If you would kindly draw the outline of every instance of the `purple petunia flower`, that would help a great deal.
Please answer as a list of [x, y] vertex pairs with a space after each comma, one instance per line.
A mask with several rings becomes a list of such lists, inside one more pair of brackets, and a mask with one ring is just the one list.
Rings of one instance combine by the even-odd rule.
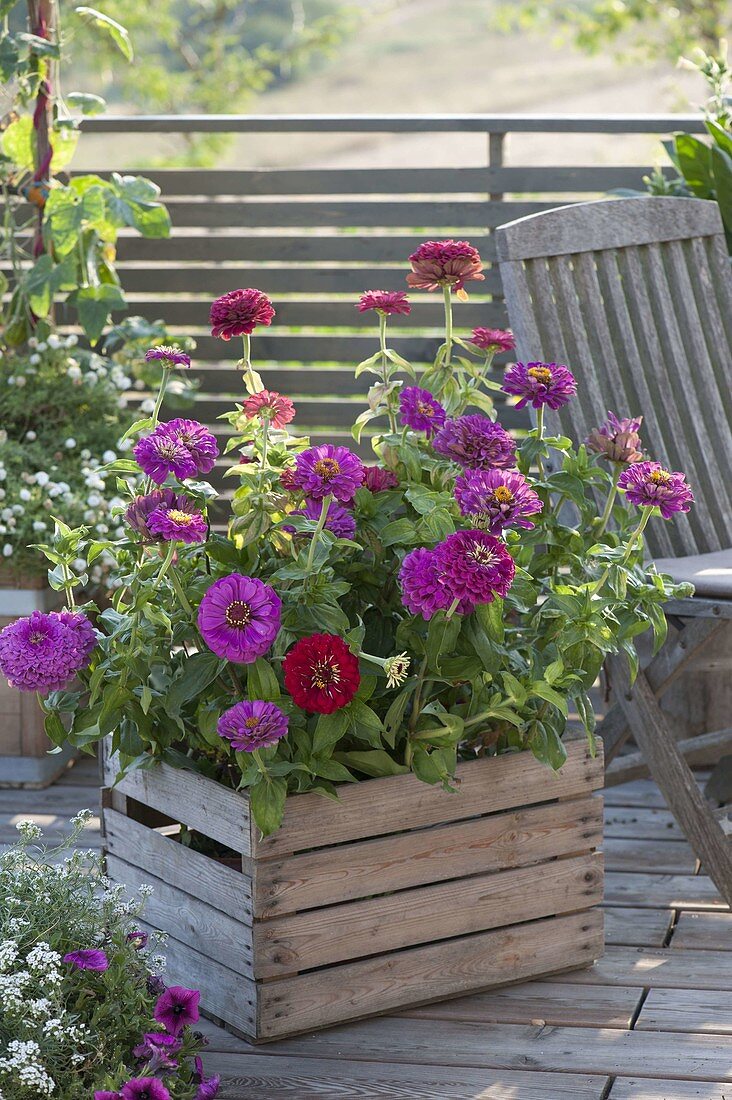
[[505, 527], [513, 526], [529, 529], [535, 525], [526, 517], [542, 511], [543, 504], [536, 492], [531, 489], [525, 477], [516, 471], [495, 470], [468, 470], [456, 479], [454, 493], [462, 514], [476, 517], [478, 524], [493, 534], [499, 534]]
[[175, 418], [164, 425], [167, 431], [188, 450], [195, 464], [197, 474], [208, 474], [213, 468], [219, 453], [217, 441], [213, 435], [204, 425], [197, 421], [183, 418]]
[[30, 616], [13, 621], [0, 632], [0, 670], [12, 686], [22, 691], [37, 691], [44, 694], [62, 688], [82, 669], [88, 666], [92, 650], [96, 644], [96, 636], [90, 622], [81, 614], [67, 611], [44, 613], [35, 610]]
[[182, 1043], [179, 1038], [171, 1034], [156, 1032], [144, 1033], [143, 1042], [133, 1048], [132, 1053], [134, 1057], [145, 1063], [145, 1071], [149, 1074], [156, 1074], [162, 1070], [175, 1069], [178, 1065], [178, 1059], [174, 1056], [179, 1053]]
[[171, 986], [158, 998], [153, 1013], [154, 1019], [163, 1025], [168, 1033], [174, 1036], [179, 1036], [184, 1027], [195, 1022], [199, 1019], [199, 1010], [200, 992], [179, 986]]
[[157, 345], [146, 352], [145, 357], [146, 361], [160, 361], [167, 364], [172, 368], [178, 366], [191, 367], [191, 359], [189, 355], [176, 346], [166, 345]]
[[78, 969], [97, 971], [101, 972], [106, 971], [109, 967], [109, 962], [106, 953], [100, 949], [79, 949], [63, 955], [63, 961], [69, 963]]
[[146, 988], [149, 993], [154, 996], [158, 996], [164, 992], [166, 988], [165, 984], [160, 976], [156, 975], [148, 975], [146, 982]]
[[320, 500], [328, 494], [345, 504], [352, 500], [357, 489], [362, 485], [365, 475], [364, 467], [360, 459], [346, 447], [325, 444], [321, 446], [308, 448], [297, 455], [294, 475], [291, 480], [295, 487], [300, 488], [308, 498]]
[[516, 465], [514, 441], [501, 425], [480, 414], [471, 414], [447, 421], [434, 438], [433, 445], [437, 453], [467, 468], [474, 469], [510, 468]]
[[606, 421], [598, 428], [593, 429], [584, 442], [589, 449], [616, 464], [627, 465], [641, 461], [643, 457], [639, 432], [643, 418], [618, 418], [613, 412], [608, 412]]
[[460, 614], [469, 614], [475, 605], [490, 603], [496, 596], [505, 597], [512, 584], [515, 573], [515, 564], [504, 543], [489, 533], [478, 530], [456, 531], [434, 549], [438, 578], [444, 588], [449, 605], [456, 599], [460, 601], [457, 609]]
[[669, 519], [677, 512], [688, 512], [695, 498], [682, 472], [665, 470], [660, 463], [651, 461], [633, 463], [620, 474], [618, 485], [631, 503], [641, 507], [658, 507], [664, 519]]
[[249, 752], [275, 743], [287, 735], [289, 719], [274, 703], [258, 700], [245, 700], [224, 711], [218, 720], [217, 731], [220, 736], [229, 741], [235, 750]]
[[119, 1092], [107, 1090], [95, 1090], [94, 1095], [94, 1100], [121, 1100], [121, 1095]]
[[476, 327], [472, 332], [469, 342], [484, 352], [509, 351], [515, 349], [515, 337], [511, 330], [492, 329], [483, 327]]
[[374, 494], [392, 489], [397, 488], [399, 484], [399, 480], [396, 474], [391, 470], [377, 466], [367, 466], [365, 469], [365, 474], [363, 486]]
[[159, 506], [148, 516], [147, 525], [150, 533], [164, 541], [180, 541], [187, 544], [192, 544], [205, 542], [208, 536], [208, 524], [206, 518], [199, 511], [181, 509], [176, 507]]
[[133, 450], [134, 457], [145, 474], [158, 485], [162, 484], [172, 472], [180, 481], [193, 476], [197, 473], [197, 465], [189, 448], [168, 430], [168, 426], [164, 424], [158, 426], [150, 435], [138, 441]]
[[445, 610], [449, 605], [449, 599], [438, 575], [438, 564], [434, 551], [426, 548], [417, 548], [406, 555], [402, 564], [399, 576], [404, 606], [414, 615], [421, 615], [425, 620], [429, 620], [437, 610]]
[[147, 946], [148, 940], [148, 933], [142, 930], [134, 930], [126, 935], [126, 942], [134, 946], [135, 950], [142, 950]]
[[515, 405], [519, 409], [530, 403], [536, 410], [546, 405], [551, 409], [556, 410], [567, 404], [576, 393], [577, 385], [575, 378], [566, 366], [554, 363], [532, 362], [526, 364], [519, 362], [508, 368], [504, 376], [503, 392], [521, 398]]
[[216, 1074], [207, 1079], [204, 1076], [202, 1059], [198, 1056], [195, 1056], [194, 1061], [195, 1071], [199, 1084], [199, 1088], [195, 1095], [194, 1100], [214, 1100], [218, 1093], [221, 1080], [220, 1075]]
[[274, 589], [260, 580], [235, 573], [219, 579], [210, 586], [202, 599], [198, 612], [198, 626], [205, 643], [217, 656], [231, 661], [250, 664], [270, 648], [280, 630], [281, 601]]
[[442, 405], [434, 398], [430, 392], [417, 386], [404, 388], [400, 393], [399, 398], [401, 423], [416, 431], [424, 431], [428, 437], [432, 437], [445, 424], [446, 412]]
[[146, 1077], [131, 1080], [122, 1086], [121, 1094], [122, 1100], [171, 1100], [170, 1092], [159, 1078]]
[[373, 310], [385, 316], [397, 314], [408, 315], [412, 310], [405, 292], [392, 292], [380, 290], [364, 292], [361, 296], [357, 308], [361, 312]]
[[[331, 532], [337, 538], [352, 539], [356, 532], [356, 524], [354, 515], [336, 501], [331, 501], [328, 508], [325, 529]], [[321, 513], [321, 501], [307, 500], [304, 508], [293, 510], [290, 515], [305, 516], [309, 519], [317, 521]], [[285, 530], [293, 531], [295, 529], [286, 527]]]

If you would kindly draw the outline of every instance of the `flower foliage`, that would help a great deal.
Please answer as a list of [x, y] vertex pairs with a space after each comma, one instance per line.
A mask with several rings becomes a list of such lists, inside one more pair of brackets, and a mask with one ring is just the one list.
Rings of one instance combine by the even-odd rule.
[[[607, 653], [625, 653], [636, 669], [635, 636], [652, 627], [659, 645], [665, 633], [664, 601], [686, 590], [643, 565], [642, 529], [648, 521], [689, 503], [676, 479], [627, 465], [619, 484], [605, 441], [594, 452], [543, 432], [543, 407], [560, 408], [582, 384], [582, 365], [532, 364], [508, 368], [506, 391], [538, 409], [536, 426], [519, 441], [500, 426], [492, 395], [498, 388], [494, 356], [509, 351], [514, 338], [504, 331], [477, 329], [465, 340], [454, 327], [453, 306], [467, 280], [481, 281], [481, 257], [467, 242], [431, 242], [414, 252], [409, 283], [418, 291], [442, 288], [446, 331], [432, 364], [419, 374], [392, 346], [387, 328], [404, 320], [385, 298], [364, 295], [378, 327], [378, 348], [355, 372], [372, 378], [365, 409], [352, 429], [361, 452], [335, 441], [316, 444], [290, 433], [289, 399], [271, 392], [251, 365], [258, 334], [244, 331], [241, 366], [246, 394], [227, 417], [232, 432], [223, 457], [232, 491], [226, 534], [208, 522], [199, 542], [185, 536], [199, 522], [180, 515], [206, 516], [217, 491], [205, 479], [213, 468], [215, 442], [195, 420], [158, 423], [155, 415], [138, 426], [137, 461], [119, 459], [111, 468], [125, 484], [125, 535], [104, 547], [116, 560], [114, 605], [101, 612], [82, 606], [100, 639], [78, 688], [63, 687], [46, 695], [46, 728], [53, 741], [85, 745], [109, 734], [122, 771], [160, 759], [248, 791], [255, 819], [265, 834], [279, 827], [287, 796], [314, 789], [333, 796], [339, 783], [412, 771], [423, 781], [450, 787], [457, 761], [479, 754], [526, 750], [556, 769], [566, 759], [562, 738], [570, 709], [578, 714], [593, 745], [594, 718], [589, 693]], [[84, 529], [61, 525], [44, 550], [63, 570], [70, 559], [100, 551]], [[639, 422], [619, 420], [592, 435], [631, 433], [615, 441], [630, 464], [637, 456]], [[262, 300], [253, 292], [235, 292], [219, 322], [243, 325], [244, 308]], [[185, 450], [191, 461], [178, 467], [151, 440]], [[364, 462], [366, 427], [372, 432], [373, 460]]]

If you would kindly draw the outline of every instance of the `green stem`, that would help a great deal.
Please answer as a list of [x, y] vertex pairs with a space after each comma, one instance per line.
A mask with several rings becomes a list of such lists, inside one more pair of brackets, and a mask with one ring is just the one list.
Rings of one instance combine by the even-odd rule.
[[262, 428], [263, 432], [262, 437], [261, 460], [259, 475], [259, 488], [261, 493], [264, 487], [265, 473], [267, 468], [268, 456], [269, 416], [264, 416], [262, 420]]
[[158, 423], [160, 410], [165, 394], [172, 369], [164, 366], [158, 393], [153, 411], [151, 417], [151, 427], [154, 430]]
[[169, 579], [177, 597], [184, 611], [193, 619], [193, 609], [186, 595], [175, 567], [171, 564], [169, 567]]
[[315, 551], [321, 535], [325, 527], [329, 508], [332, 498], [332, 494], [328, 494], [322, 499], [321, 512], [310, 545], [306, 566], [307, 575], [311, 575]]
[[446, 613], [446, 620], [450, 620], [457, 609], [460, 602], [460, 599], [454, 599], [451, 604]]
[[[642, 517], [637, 527], [630, 537], [627, 544], [625, 553], [620, 563], [620, 568], [624, 567], [628, 562], [637, 542], [639, 541], [650, 518], [651, 512], [651, 507], [644, 508]], [[598, 581], [592, 590], [593, 594], [597, 594], [606, 582], [610, 572], [610, 567], [607, 567]]]
[[[540, 406], [537, 411], [536, 416], [536, 428], [537, 438], [540, 442], [543, 441], [544, 435], [544, 407]], [[540, 452], [537, 456], [537, 465], [539, 474], [539, 478], [543, 480], [544, 476], [543, 459]]]
[[255, 383], [251, 362], [251, 339], [250, 335], [245, 333], [242, 337], [243, 345], [243, 355], [242, 359], [243, 367], [243, 374], [245, 386], [248, 392], [253, 394], [257, 392], [258, 387]]
[[256, 749], [252, 751], [252, 756], [257, 765], [258, 769], [264, 778], [266, 782], [270, 783], [271, 779], [267, 770], [265, 762], [262, 758], [260, 749]]
[[618, 479], [622, 468], [617, 464], [614, 465], [612, 485], [600, 521], [599, 527], [596, 534], [598, 538], [603, 534], [609, 521], [617, 494]]
[[[68, 587], [64, 589], [65, 594], [65, 598], [68, 608], [73, 612], [75, 609], [75, 601], [72, 587]], [[64, 580], [67, 581], [71, 579], [71, 572], [68, 565], [65, 561], [62, 565]]]
[[[387, 318], [385, 313], [379, 313], [380, 335], [380, 343], [382, 367], [382, 380], [385, 387], [389, 386], [389, 361], [386, 352], [386, 332]], [[392, 400], [392, 395], [388, 394], [385, 398], [391, 434], [397, 434], [398, 428]]]
[[[421, 708], [421, 699], [425, 676], [428, 665], [428, 660], [425, 655], [419, 669], [409, 724], [410, 735], [414, 732]], [[411, 761], [411, 747], [408, 735], [405, 757], [405, 763], [408, 763], [407, 754]]]
[[171, 541], [168, 545], [167, 551], [156, 579], [153, 585], [153, 591], [157, 590], [169, 569], [176, 551], [176, 541]]
[[453, 335], [452, 305], [451, 290], [451, 286], [447, 285], [443, 287], [445, 315], [445, 326], [446, 334], [445, 339], [446, 351], [443, 366], [448, 367], [451, 363], [451, 359]]

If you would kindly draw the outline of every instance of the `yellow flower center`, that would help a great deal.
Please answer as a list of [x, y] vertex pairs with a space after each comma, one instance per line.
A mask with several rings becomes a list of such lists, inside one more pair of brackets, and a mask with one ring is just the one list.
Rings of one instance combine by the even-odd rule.
[[486, 546], [478, 544], [472, 547], [468, 556], [472, 558], [476, 563], [482, 566], [486, 566], [494, 564], [497, 558], [493, 550]]
[[510, 489], [506, 486], [498, 486], [494, 491], [493, 495], [496, 502], [500, 504], [509, 504], [513, 502], [514, 496]]
[[187, 525], [191, 523], [194, 519], [193, 514], [176, 509], [172, 509], [168, 511], [168, 517], [175, 522], [180, 524]]
[[315, 471], [324, 481], [329, 482], [341, 472], [340, 464], [333, 458], [324, 458], [317, 461], [314, 466]]
[[320, 661], [314, 667], [312, 673], [312, 687], [320, 690], [324, 690], [331, 686], [339, 683], [340, 679], [340, 671], [338, 666], [329, 664], [327, 661]]
[[236, 629], [243, 629], [250, 624], [252, 614], [249, 605], [242, 601], [234, 601], [226, 607], [225, 618], [228, 625]]
[[649, 476], [649, 480], [657, 484], [666, 484], [671, 481], [671, 477], [670, 473], [663, 469], [659, 469], [651, 472]]
[[434, 417], [434, 410], [431, 405], [425, 403], [419, 402], [417, 406], [418, 412], [422, 415], [429, 417]]
[[31, 644], [38, 644], [42, 643], [45, 639], [45, 635], [41, 632], [34, 632], [29, 635], [29, 640]]
[[245, 720], [244, 724], [246, 728], [251, 729], [256, 728], [259, 724], [259, 720], [256, 716], [252, 715]]
[[550, 369], [546, 367], [534, 367], [527, 370], [527, 375], [542, 384], [549, 385], [552, 380], [552, 373]]

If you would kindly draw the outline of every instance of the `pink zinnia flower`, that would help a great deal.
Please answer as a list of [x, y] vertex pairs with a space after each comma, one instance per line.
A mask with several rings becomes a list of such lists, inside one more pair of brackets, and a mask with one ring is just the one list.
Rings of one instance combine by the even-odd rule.
[[514, 333], [510, 330], [505, 330], [478, 327], [473, 330], [469, 342], [485, 352], [508, 351], [512, 350], [516, 347]]
[[200, 992], [179, 986], [171, 986], [158, 998], [153, 1013], [154, 1019], [163, 1025], [168, 1033], [177, 1037], [186, 1025], [194, 1023], [199, 1020], [199, 1010]]
[[211, 305], [210, 312], [211, 335], [228, 341], [233, 337], [252, 333], [257, 326], [271, 326], [275, 311], [269, 298], [261, 291], [251, 288], [234, 290], [216, 299]]
[[409, 258], [413, 270], [406, 278], [408, 286], [433, 291], [448, 285], [458, 291], [462, 290], [467, 280], [485, 280], [482, 271], [482, 262], [478, 251], [466, 241], [455, 241], [451, 239], [439, 242], [431, 241], [423, 243]]
[[295, 407], [290, 399], [274, 391], [264, 390], [247, 398], [243, 405], [243, 412], [247, 419], [259, 418], [268, 420], [275, 429], [282, 429], [295, 418]]
[[156, 541], [156, 537], [151, 533], [148, 523], [151, 514], [160, 508], [175, 509], [182, 511], [195, 511], [195, 504], [184, 494], [176, 494], [171, 488], [153, 490], [148, 494], [136, 496], [129, 505], [125, 513], [125, 518], [132, 529], [138, 532], [143, 542], [148, 543]]
[[357, 692], [360, 682], [359, 661], [342, 638], [331, 634], [316, 634], [301, 639], [288, 651], [283, 662], [285, 687], [299, 707], [305, 711], [323, 714], [330, 714], [347, 705]]
[[229, 741], [235, 750], [249, 752], [274, 744], [287, 735], [289, 719], [274, 703], [258, 700], [244, 700], [224, 711], [218, 719], [217, 729], [218, 735]]
[[373, 494], [399, 487], [399, 480], [396, 474], [391, 470], [377, 466], [366, 466], [363, 486]]
[[408, 315], [412, 310], [405, 292], [391, 292], [380, 290], [364, 292], [361, 296], [357, 308], [361, 312], [373, 310], [386, 316], [397, 314]]
[[525, 477], [516, 470], [467, 470], [456, 479], [454, 493], [462, 514], [474, 516], [477, 522], [492, 534], [499, 534], [505, 527], [514, 526], [529, 529], [535, 525], [526, 517], [541, 512], [543, 504], [537, 493], [530, 488]]
[[280, 629], [281, 601], [274, 589], [258, 579], [233, 573], [214, 582], [205, 593], [198, 610], [198, 626], [206, 645], [220, 658], [249, 665], [270, 648]]
[[694, 496], [682, 472], [666, 470], [659, 462], [644, 461], [629, 465], [619, 476], [618, 487], [625, 492], [628, 500], [637, 506], [644, 507], [658, 507], [664, 519], [669, 519], [677, 512], [688, 512], [694, 500]]
[[167, 433], [174, 438], [188, 450], [195, 464], [197, 474], [206, 474], [210, 473], [219, 454], [218, 444], [214, 435], [201, 423], [195, 420], [183, 418], [176, 418], [163, 425]]
[[519, 362], [508, 368], [504, 376], [503, 392], [520, 397], [516, 405], [519, 410], [529, 403], [536, 409], [547, 406], [554, 411], [567, 404], [577, 391], [577, 383], [571, 372], [566, 366], [554, 363], [532, 362], [526, 364]]
[[109, 967], [109, 962], [106, 953], [100, 949], [79, 949], [63, 955], [63, 961], [70, 964], [78, 969], [88, 970], [101, 972], [106, 971]]
[[608, 412], [607, 421], [598, 428], [593, 429], [585, 441], [588, 448], [613, 463], [625, 465], [642, 461], [643, 455], [639, 431], [644, 417], [619, 419], [614, 413]]

